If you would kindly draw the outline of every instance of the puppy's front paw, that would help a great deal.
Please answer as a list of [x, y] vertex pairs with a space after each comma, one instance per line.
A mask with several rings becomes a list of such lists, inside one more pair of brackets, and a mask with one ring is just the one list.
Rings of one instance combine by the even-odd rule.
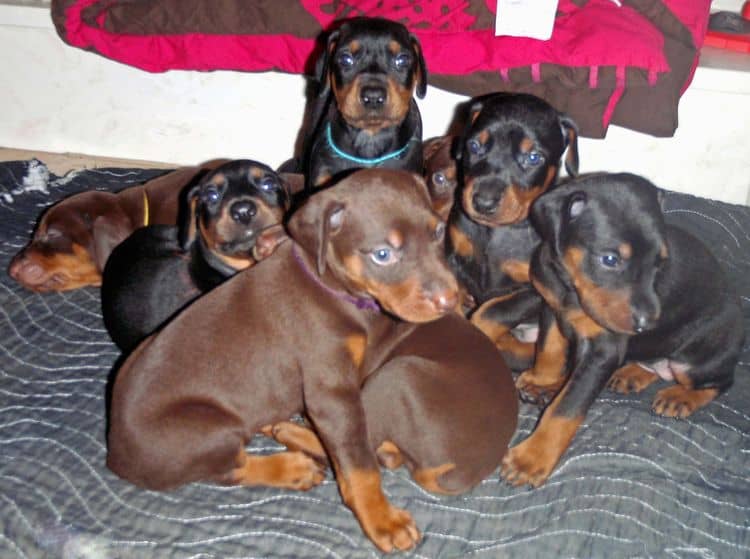
[[680, 418], [684, 418], [690, 415], [697, 409], [705, 405], [714, 399], [718, 394], [718, 390], [714, 389], [690, 389], [678, 384], [661, 390], [657, 393], [652, 408], [655, 413], [668, 417]]
[[545, 452], [540, 452], [528, 439], [509, 449], [503, 460], [501, 468], [501, 475], [510, 485], [519, 486], [526, 484], [537, 487], [543, 484], [548, 478], [556, 464], [556, 460], [551, 460]]
[[370, 538], [381, 551], [388, 553], [395, 550], [403, 551], [414, 548], [420, 540], [421, 536], [411, 515], [406, 511], [387, 504], [384, 510], [376, 514], [369, 515], [365, 531]]
[[562, 386], [562, 383], [546, 384], [538, 384], [537, 376], [533, 374], [533, 369], [522, 372], [516, 380], [515, 384], [519, 394], [519, 398], [524, 402], [540, 406], [546, 406], [552, 399]]

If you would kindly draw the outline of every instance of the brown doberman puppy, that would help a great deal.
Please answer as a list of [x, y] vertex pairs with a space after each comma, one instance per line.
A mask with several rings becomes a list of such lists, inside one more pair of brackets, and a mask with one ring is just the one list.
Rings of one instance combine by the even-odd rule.
[[180, 193], [186, 185], [227, 160], [215, 160], [196, 166], [177, 169], [143, 184], [126, 188], [117, 193], [90, 191], [78, 193], [61, 200], [46, 210], [37, 226], [30, 243], [14, 257], [9, 267], [9, 275], [26, 288], [39, 292], [71, 290], [86, 286], [97, 286], [101, 284], [101, 273], [111, 250], [137, 228], [151, 224], [176, 225]]
[[160, 331], [140, 344], [117, 372], [111, 401], [107, 464], [118, 476], [150, 489], [166, 489], [197, 480], [309, 490], [324, 478], [318, 461], [296, 449], [263, 456], [248, 455], [243, 447], [259, 431], [278, 433], [274, 426], [303, 411], [313, 426], [332, 465], [343, 500], [351, 508], [367, 536], [383, 551], [412, 548], [421, 537], [409, 513], [393, 506], [383, 493], [378, 460], [391, 467], [403, 462], [419, 484], [431, 491], [452, 494], [468, 490], [497, 468], [517, 423], [517, 402], [511, 376], [490, 340], [455, 312], [458, 286], [443, 257], [444, 224], [432, 210], [424, 181], [410, 172], [378, 169], [356, 171], [332, 187], [312, 195], [291, 217], [287, 226], [293, 241], [280, 245], [274, 254], [198, 299]]
[[447, 222], [455, 197], [455, 192], [458, 182], [456, 162], [453, 156], [456, 140], [455, 136], [448, 135], [428, 139], [423, 142], [424, 175], [432, 201], [433, 209]]

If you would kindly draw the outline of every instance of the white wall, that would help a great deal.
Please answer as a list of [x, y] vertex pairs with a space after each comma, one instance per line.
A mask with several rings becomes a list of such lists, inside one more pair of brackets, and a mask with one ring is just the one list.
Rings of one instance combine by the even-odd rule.
[[[4, 76], [0, 93], [0, 146], [54, 152], [70, 152], [112, 157], [190, 164], [216, 157], [250, 157], [275, 166], [291, 156], [304, 111], [304, 80], [300, 76], [271, 73], [252, 74], [217, 71], [209, 73], [175, 71], [153, 75], [65, 45], [54, 32], [47, 9], [0, 5], [0, 75]], [[700, 68], [680, 103], [680, 126], [674, 138], [660, 139], [612, 126], [605, 140], [582, 139], [580, 146], [582, 171], [625, 170], [643, 174], [662, 187], [737, 203], [750, 203], [750, 150], [746, 136], [750, 123], [750, 64], [749, 57], [734, 58], [716, 57]], [[426, 137], [443, 134], [452, 117], [454, 106], [465, 98], [431, 87], [421, 105]]]

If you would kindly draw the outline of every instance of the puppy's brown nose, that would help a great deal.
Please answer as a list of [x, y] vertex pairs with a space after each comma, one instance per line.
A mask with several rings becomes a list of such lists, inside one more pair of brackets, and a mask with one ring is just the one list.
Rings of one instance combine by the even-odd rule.
[[447, 312], [456, 308], [458, 304], [458, 295], [457, 291], [450, 289], [436, 289], [431, 294], [431, 300], [437, 310], [441, 312]]

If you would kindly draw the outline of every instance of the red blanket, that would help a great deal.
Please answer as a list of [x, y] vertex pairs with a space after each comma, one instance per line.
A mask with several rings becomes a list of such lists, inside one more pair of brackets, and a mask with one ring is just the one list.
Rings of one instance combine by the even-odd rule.
[[70, 44], [148, 71], [160, 72], [172, 69], [264, 71], [273, 70], [295, 73], [310, 73], [321, 44], [321, 34], [339, 19], [359, 15], [380, 16], [404, 22], [420, 40], [428, 66], [430, 84], [470, 96], [499, 90], [524, 91], [540, 95], [576, 119], [584, 135], [602, 137], [611, 122], [660, 136], [671, 135], [677, 126], [677, 103], [694, 70], [707, 25], [710, 0], [622, 0], [622, 7], [612, 0], [560, 0], [553, 35], [549, 41], [494, 36], [494, 0], [428, 0], [409, 2], [402, 0], [325, 1], [307, 0], [263, 0], [256, 2], [232, 0], [52, 0], [52, 15], [61, 37]]

